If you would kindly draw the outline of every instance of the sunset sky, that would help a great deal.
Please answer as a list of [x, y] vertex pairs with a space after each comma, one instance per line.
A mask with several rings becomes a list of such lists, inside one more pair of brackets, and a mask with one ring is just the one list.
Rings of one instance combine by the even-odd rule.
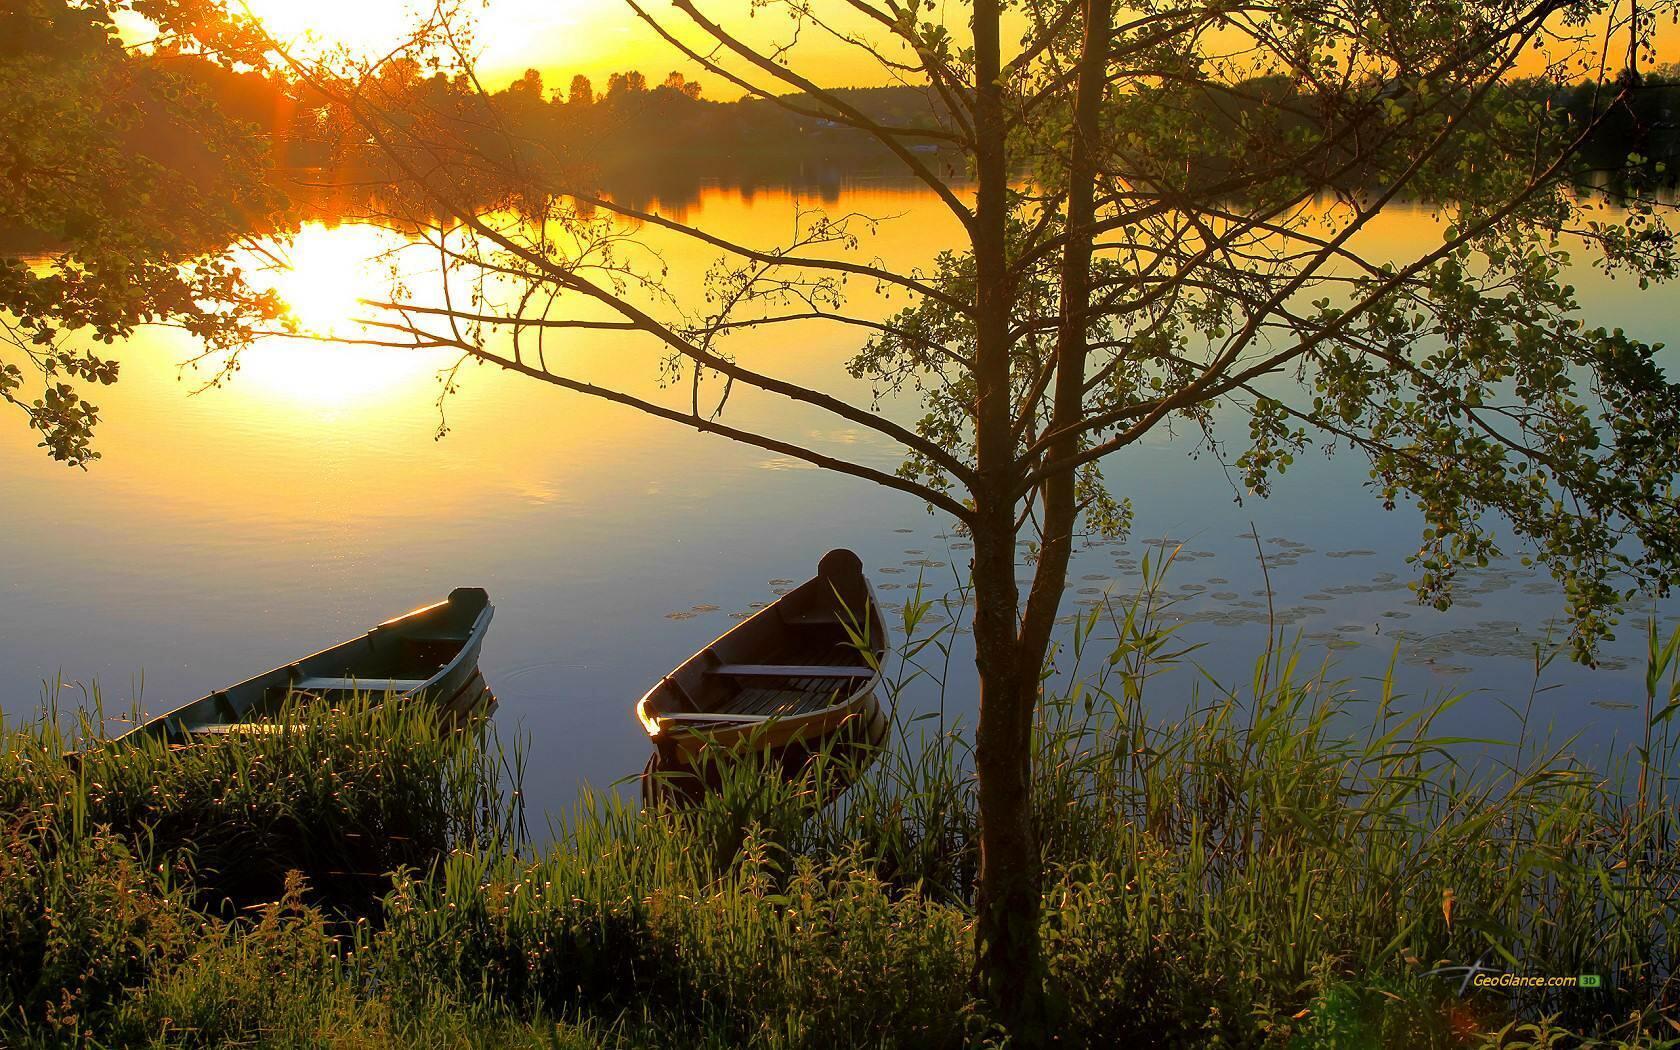
[[[601, 90], [609, 73], [637, 68], [655, 82], [674, 69], [701, 80], [709, 97], [727, 99], [740, 94], [733, 86], [696, 68], [640, 21], [624, 0], [491, 0], [464, 5], [475, 23], [480, 73], [492, 89], [503, 85], [528, 68], [540, 69], [549, 88], [562, 90], [576, 72], [589, 76]], [[364, 54], [383, 54], [400, 40], [405, 27], [414, 23], [416, 3], [406, 0], [245, 0], [249, 8], [284, 39], [345, 44]], [[888, 82], [880, 67], [854, 49], [807, 28], [793, 54], [795, 67], [826, 86], [866, 86]], [[785, 43], [792, 34], [789, 17], [774, 5], [755, 8], [751, 0], [712, 0], [701, 7], [708, 15], [757, 46]], [[857, 31], [864, 23], [844, 3], [818, 8], [842, 30]], [[1662, 62], [1680, 59], [1680, 30], [1666, 24], [1659, 29]], [[688, 21], [665, 0], [651, 0], [643, 6], [677, 30]], [[1539, 56], [1521, 72], [1537, 72]], [[953, 7], [948, 16], [957, 19], [962, 13]], [[421, 9], [431, 11], [431, 3], [419, 3]]]
[[[637, 69], [656, 82], [673, 69], [702, 80], [710, 97], [731, 98], [740, 94], [732, 86], [701, 71], [640, 21], [625, 0], [493, 0], [465, 5], [476, 27], [480, 71], [489, 86], [500, 87], [530, 67], [541, 70], [549, 87], [563, 89], [575, 73], [588, 75], [601, 90], [609, 73]], [[415, 4], [405, 0], [248, 0], [248, 8], [281, 36], [301, 40], [309, 33], [320, 39], [342, 42], [366, 54], [382, 54], [401, 38], [402, 28], [415, 22]], [[858, 60], [856, 50], [807, 32], [796, 50], [800, 69], [836, 86], [884, 83], [879, 69]], [[755, 44], [781, 43], [791, 35], [789, 17], [772, 8], [754, 11], [750, 0], [705, 3], [703, 10]], [[678, 29], [687, 19], [661, 0], [643, 5]], [[837, 24], [854, 29], [860, 25], [857, 17], [840, 12]]]

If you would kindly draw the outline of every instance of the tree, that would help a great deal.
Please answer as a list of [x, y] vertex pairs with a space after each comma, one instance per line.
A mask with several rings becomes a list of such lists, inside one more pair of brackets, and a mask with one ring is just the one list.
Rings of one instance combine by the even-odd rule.
[[575, 106], [590, 106], [595, 101], [592, 84], [589, 78], [582, 74], [575, 74], [571, 80], [568, 95], [568, 104]]
[[638, 71], [611, 73], [608, 78], [607, 97], [612, 98], [617, 98], [626, 94], [643, 92], [647, 91], [645, 75]]
[[679, 71], [672, 71], [667, 76], [662, 87], [686, 96], [692, 99], [699, 99], [702, 89], [699, 83], [690, 81]]
[[[680, 54], [746, 95], [878, 141], [956, 217], [964, 236], [929, 272], [896, 272], [850, 253], [867, 219], [805, 213], [789, 242], [756, 246], [617, 202], [586, 183], [557, 185], [515, 222], [482, 192], [496, 173], [432, 162], [439, 152], [409, 125], [364, 106], [353, 89], [370, 72], [290, 59], [293, 71], [346, 109], [388, 159], [408, 198], [425, 202], [423, 249], [444, 259], [444, 280], [478, 290], [471, 299], [401, 297], [369, 304], [369, 323], [393, 346], [443, 346], [588, 397], [599, 398], [907, 493], [955, 519], [973, 538], [974, 633], [981, 690], [976, 750], [983, 855], [976, 897], [976, 984], [1023, 1046], [1046, 1040], [1055, 1009], [1039, 948], [1040, 858], [1032, 807], [1031, 728], [1073, 544], [1080, 529], [1124, 530], [1131, 505], [1106, 489], [1099, 465], [1169, 423], [1201, 428], [1224, 457], [1215, 406], [1242, 408], [1248, 425], [1232, 464], [1259, 497], [1311, 442], [1368, 457], [1377, 498], [1414, 503], [1426, 523], [1417, 559], [1420, 600], [1450, 602], [1456, 573], [1497, 553], [1496, 516], [1566, 585], [1582, 656], [1607, 632], [1621, 600], [1674, 582], [1680, 547], [1671, 483], [1680, 440], [1680, 391], [1655, 364], [1652, 346], [1585, 324], [1561, 275], [1563, 232], [1581, 236], [1605, 265], [1654, 280], [1674, 273], [1673, 239], [1646, 199], [1635, 197], [1624, 221], [1585, 210], [1593, 193], [1571, 187], [1571, 157], [1618, 100], [1611, 87], [1573, 124], [1510, 79], [1518, 61], [1544, 43], [1552, 57], [1543, 78], [1558, 82], [1626, 34], [1637, 62], [1664, 4], [1644, 4], [1630, 18], [1588, 0], [1431, 0], [1374, 8], [1360, 0], [1177, 0], [1133, 10], [1105, 0], [1029, 0], [1019, 46], [1006, 51], [999, 0], [972, 0], [958, 25], [921, 0], [855, 0], [849, 20], [829, 20], [790, 2], [791, 31], [824, 34], [927, 90], [929, 120], [887, 124], [799, 71], [796, 48], [756, 44], [685, 0], [674, 0], [674, 23], [631, 0], [631, 9]], [[734, 331], [831, 324], [859, 334], [852, 373], [873, 380], [880, 399], [920, 399], [916, 424], [737, 362], [724, 347]], [[638, 333], [666, 350], [668, 372], [694, 388], [687, 412], [572, 375], [543, 338], [603, 331]], [[744, 386], [773, 393], [898, 442], [906, 460], [896, 473], [732, 421], [728, 392]], [[660, 264], [638, 267], [622, 248], [640, 228], [688, 238], [719, 253], [703, 304], [666, 302]], [[1370, 255], [1359, 234], [1403, 196], [1437, 202], [1440, 242], [1414, 259]], [[846, 282], [864, 281], [907, 297], [910, 304], [885, 320], [847, 309]], [[968, 155], [972, 194], [916, 148], [930, 142]], [[1015, 583], [1023, 534], [1035, 547], [1027, 594]], [[608, 95], [637, 89], [616, 73]]]
[[539, 70], [532, 68], [528, 68], [521, 77], [511, 83], [507, 90], [512, 94], [540, 101], [545, 100], [546, 94], [542, 76]]
[[82, 468], [100, 455], [90, 444], [100, 415], [86, 388], [116, 382], [120, 363], [103, 348], [128, 335], [139, 322], [167, 321], [182, 325], [214, 353], [248, 342], [255, 325], [275, 319], [279, 303], [247, 289], [226, 248], [245, 234], [271, 227], [283, 202], [268, 186], [267, 143], [211, 109], [192, 74], [207, 64], [210, 48], [223, 63], [256, 58], [259, 35], [212, 3], [170, 2], [143, 5], [159, 31], [157, 52], [137, 57], [116, 39], [115, 18], [136, 5], [29, 0], [0, 11], [0, 227], [7, 239], [0, 247], [0, 400], [18, 409], [53, 459]]

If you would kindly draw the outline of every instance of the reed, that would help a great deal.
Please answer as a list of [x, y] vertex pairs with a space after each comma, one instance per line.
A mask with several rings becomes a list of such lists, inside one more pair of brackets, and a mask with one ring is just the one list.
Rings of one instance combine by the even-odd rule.
[[[1461, 738], [1434, 728], [1465, 696], [1398, 697], [1392, 670], [1362, 699], [1324, 663], [1309, 667], [1298, 639], [1275, 638], [1240, 690], [1207, 679], [1164, 618], [1166, 561], [1146, 561], [1138, 594], [1082, 614], [1048, 674], [1037, 730], [1035, 771], [1042, 852], [1050, 876], [1045, 919], [1051, 967], [1074, 1041], [1129, 1038], [1156, 1045], [1171, 1031], [1184, 1044], [1330, 1040], [1334, 1045], [1434, 1045], [1534, 1024], [1526, 1039], [1563, 1029], [1635, 1040], [1673, 1039], [1680, 996], [1673, 935], [1680, 875], [1674, 785], [1680, 766], [1671, 730], [1680, 695], [1680, 631], [1663, 643], [1649, 632], [1644, 738], [1627, 752], [1594, 764], [1515, 717], [1504, 740]], [[879, 874], [901, 887], [966, 904], [973, 869], [973, 785], [961, 726], [931, 733], [903, 728], [906, 744], [894, 748], [817, 833], [833, 843], [867, 832]], [[1464, 966], [1518, 974], [1602, 977], [1601, 989], [1526, 989], [1459, 996]], [[1187, 715], [1168, 722], [1150, 718], [1144, 698], [1162, 696], [1174, 666], [1193, 674]], [[933, 606], [917, 598], [906, 606], [903, 627], [912, 640]], [[920, 661], [905, 676], [941, 674], [936, 662]]]
[[197, 891], [206, 905], [261, 903], [279, 898], [288, 870], [301, 871], [319, 895], [362, 910], [390, 888], [389, 873], [405, 867], [427, 868], [453, 847], [511, 847], [521, 833], [518, 787], [508, 791], [521, 757], [507, 753], [482, 725], [446, 729], [429, 711], [362, 698], [332, 712], [299, 708], [284, 713], [270, 732], [228, 734], [182, 748], [148, 736], [115, 741], [100, 733], [100, 711], [81, 715], [74, 735], [62, 732], [50, 704], [39, 720], [0, 735], [0, 807], [12, 829], [42, 848], [104, 832], [167, 864], [174, 876]]
[[[894, 740], [836, 804], [826, 806], [828, 764], [789, 784], [743, 762], [702, 806], [643, 810], [612, 792], [585, 792], [537, 850], [524, 839], [517, 789], [521, 758], [484, 727], [452, 734], [393, 705], [354, 705], [340, 712], [299, 711], [287, 731], [227, 738], [182, 753], [98, 743], [71, 761], [49, 720], [9, 732], [0, 751], [0, 791], [8, 847], [0, 868], [0, 935], [25, 948], [0, 979], [0, 1042], [208, 1045], [230, 1042], [450, 1045], [965, 1046], [997, 1038], [967, 987], [976, 816], [966, 728], [944, 708], [898, 721]], [[1515, 717], [1505, 742], [1463, 739], [1436, 729], [1460, 697], [1400, 698], [1390, 673], [1364, 700], [1288, 638], [1275, 638], [1240, 687], [1212, 682], [1163, 617], [1165, 562], [1151, 563], [1137, 595], [1081, 613], [1047, 673], [1035, 751], [1048, 961], [1067, 1045], [1397, 1046], [1660, 1045], [1676, 1036], [1675, 891], [1680, 885], [1673, 729], [1680, 691], [1680, 638], [1649, 638], [1646, 731], [1628, 752], [1594, 765]], [[901, 645], [886, 671], [895, 690], [942, 691], [966, 595], [928, 597], [919, 587], [898, 611]], [[1526, 975], [1600, 975], [1602, 988], [1460, 988], [1468, 965]], [[1190, 701], [1177, 718], [1149, 717], [1166, 699]], [[268, 902], [235, 914], [228, 902]]]

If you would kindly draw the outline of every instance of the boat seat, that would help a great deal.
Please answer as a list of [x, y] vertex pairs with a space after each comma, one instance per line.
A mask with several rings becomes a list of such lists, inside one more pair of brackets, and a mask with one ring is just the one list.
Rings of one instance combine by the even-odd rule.
[[293, 681], [288, 687], [295, 691], [317, 692], [322, 691], [352, 691], [373, 694], [412, 692], [427, 684], [428, 680], [396, 679], [309, 677]]
[[854, 666], [792, 665], [758, 664], [723, 664], [707, 672], [712, 675], [741, 678], [772, 677], [777, 678], [873, 678], [877, 672], [869, 667]]

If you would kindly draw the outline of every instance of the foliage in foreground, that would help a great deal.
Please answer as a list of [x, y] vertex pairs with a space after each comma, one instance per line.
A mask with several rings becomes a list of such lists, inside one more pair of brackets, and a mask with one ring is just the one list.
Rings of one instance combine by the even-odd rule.
[[[570, 1045], [957, 1046], [994, 1042], [994, 1028], [968, 993], [976, 816], [961, 727], [917, 721], [834, 809], [811, 815], [820, 785], [775, 786], [746, 769], [702, 810], [641, 812], [610, 794], [587, 794], [541, 856], [511, 848], [519, 825], [507, 758], [482, 732], [442, 732], [420, 713], [363, 707], [303, 714], [288, 732], [224, 737], [182, 753], [104, 744], [71, 761], [47, 722], [7, 734], [1, 756], [0, 1041], [10, 1045]], [[1674, 981], [1675, 753], [1668, 740], [1680, 641], [1651, 646], [1649, 738], [1626, 765], [1596, 771], [1531, 740], [1491, 747], [1438, 735], [1430, 727], [1454, 702], [1405, 705], [1387, 691], [1359, 718], [1339, 685], [1303, 671], [1287, 646], [1264, 658], [1243, 693], [1216, 690], [1176, 722], [1147, 724], [1140, 705], [1174, 680], [1157, 674], [1182, 660], [1147, 594], [1134, 605], [1097, 610], [1075, 627], [1070, 666], [1050, 678], [1037, 755], [1048, 880], [1043, 930], [1065, 1045], [1401, 1046], [1658, 1045], [1677, 1034], [1680, 992]], [[940, 671], [950, 634], [935, 604], [910, 601], [897, 686]], [[1461, 990], [1462, 967], [1477, 962], [1498, 972], [1602, 976], [1601, 989]]]

